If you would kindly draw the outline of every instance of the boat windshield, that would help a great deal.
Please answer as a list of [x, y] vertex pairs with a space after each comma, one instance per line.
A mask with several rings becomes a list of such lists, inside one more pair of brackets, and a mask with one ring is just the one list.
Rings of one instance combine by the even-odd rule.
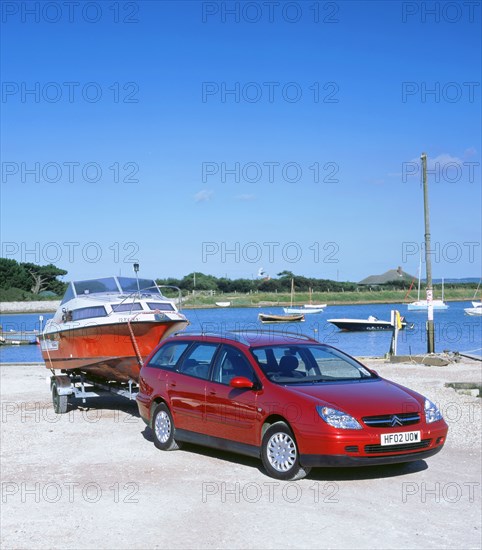
[[98, 279], [81, 281], [77, 281], [73, 283], [77, 296], [104, 293], [119, 293], [120, 291], [114, 276], [107, 278], [102, 278]]
[[277, 345], [254, 348], [251, 351], [266, 376], [273, 382], [281, 384], [306, 384], [361, 380], [373, 378], [378, 378], [373, 373], [349, 356], [337, 350], [320, 346], [308, 344], [299, 345]]
[[160, 296], [161, 294], [154, 280], [148, 279], [139, 279], [128, 277], [110, 277], [104, 278], [72, 282], [69, 286], [65, 296], [64, 295], [63, 303], [74, 297], [72, 287], [75, 291], [76, 296], [99, 294], [124, 294], [128, 295], [140, 291], [145, 294]]
[[159, 290], [154, 280], [146, 279], [141, 279], [137, 280], [136, 278], [121, 277], [117, 277], [118, 280], [123, 292], [128, 293], [137, 292], [139, 287], [141, 292], [152, 294], [160, 294]]

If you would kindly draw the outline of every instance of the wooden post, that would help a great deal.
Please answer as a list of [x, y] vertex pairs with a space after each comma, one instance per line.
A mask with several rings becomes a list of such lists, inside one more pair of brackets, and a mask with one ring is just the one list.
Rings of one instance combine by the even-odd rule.
[[391, 310], [391, 318], [390, 322], [393, 328], [392, 335], [390, 350], [389, 354], [393, 356], [393, 355], [397, 355], [397, 347], [399, 328], [399, 312], [396, 310]]
[[426, 290], [427, 312], [427, 353], [434, 353], [435, 349], [434, 342], [434, 325], [433, 302], [432, 270], [431, 267], [431, 244], [430, 227], [429, 212], [428, 195], [427, 172], [427, 156], [423, 152], [421, 156], [422, 166], [424, 202], [425, 241], [426, 278]]

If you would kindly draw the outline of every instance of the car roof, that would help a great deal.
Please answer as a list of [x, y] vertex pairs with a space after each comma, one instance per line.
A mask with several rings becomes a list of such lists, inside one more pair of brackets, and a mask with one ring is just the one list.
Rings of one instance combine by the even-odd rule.
[[182, 331], [171, 336], [167, 340], [177, 339], [192, 340], [199, 340], [213, 342], [236, 342], [244, 345], [248, 347], [261, 347], [269, 345], [308, 344], [325, 345], [312, 338], [302, 334], [282, 331], [268, 330], [231, 330], [233, 331], [213, 332], [189, 331]]

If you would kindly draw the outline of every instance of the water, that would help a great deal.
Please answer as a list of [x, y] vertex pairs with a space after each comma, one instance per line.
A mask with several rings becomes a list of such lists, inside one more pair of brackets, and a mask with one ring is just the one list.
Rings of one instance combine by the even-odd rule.
[[[43, 327], [47, 320], [53, 317], [54, 313], [43, 313], [41, 314], [4, 314], [0, 315], [0, 323], [3, 331], [7, 333], [11, 331], [20, 332], [40, 330], [40, 316], [43, 316]], [[39, 345], [11, 345], [3, 346], [0, 346], [0, 363], [10, 362], [15, 363], [39, 362], [43, 361]]]
[[[404, 330], [399, 333], [398, 355], [426, 353], [427, 348], [425, 323], [427, 316], [426, 312], [408, 312], [404, 304], [373, 304], [361, 305], [328, 306], [321, 314], [305, 315], [305, 322], [273, 325], [258, 322], [258, 313], [284, 314], [281, 307], [246, 308], [221, 308], [183, 311], [191, 324], [187, 330], [200, 330], [222, 332], [229, 330], [255, 330], [266, 329], [287, 332], [302, 333], [339, 348], [355, 356], [382, 356], [389, 351], [391, 339], [391, 331], [371, 332], [342, 332], [326, 321], [331, 318], [366, 318], [371, 314], [381, 320], [390, 320], [391, 309], [398, 309], [408, 322], [415, 325], [413, 330]], [[434, 312], [435, 324], [435, 349], [440, 352], [446, 350], [468, 352], [482, 357], [482, 317], [467, 316], [464, 312], [464, 308], [471, 307], [471, 302], [450, 302], [447, 310]], [[33, 362], [42, 361], [39, 346], [32, 345], [0, 346], [0, 362]], [[33, 330], [39, 328], [39, 314], [0, 315], [0, 322], [5, 330]], [[44, 323], [54, 314], [43, 314]]]

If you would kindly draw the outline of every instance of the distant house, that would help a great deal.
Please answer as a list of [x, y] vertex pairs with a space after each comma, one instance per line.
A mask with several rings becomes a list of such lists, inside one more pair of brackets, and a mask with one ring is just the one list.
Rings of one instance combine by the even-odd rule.
[[360, 281], [358, 284], [363, 285], [372, 285], [372, 286], [389, 284], [390, 282], [401, 281], [411, 283], [415, 278], [414, 276], [403, 271], [401, 267], [396, 268], [398, 269], [393, 269], [386, 272], [380, 275], [371, 275]]

